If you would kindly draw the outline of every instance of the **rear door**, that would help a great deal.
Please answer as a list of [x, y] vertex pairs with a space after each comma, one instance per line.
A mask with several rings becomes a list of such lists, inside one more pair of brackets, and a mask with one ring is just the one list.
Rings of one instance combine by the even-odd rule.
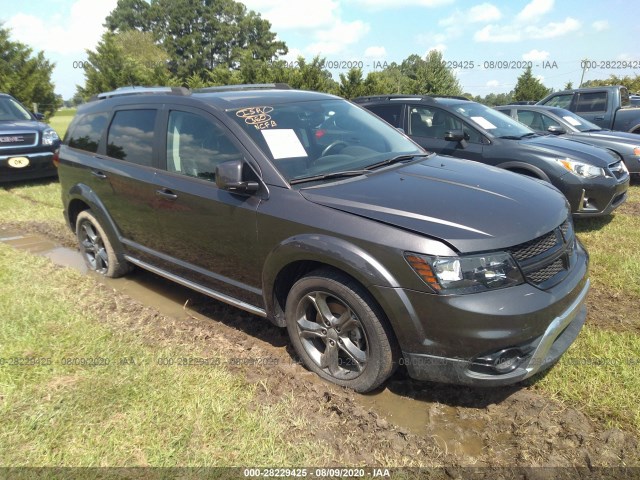
[[158, 159], [158, 142], [155, 134], [160, 117], [158, 108], [145, 106], [123, 106], [114, 111], [103, 143], [97, 155], [98, 162], [104, 158], [101, 168], [97, 164], [92, 173], [97, 178], [96, 183], [101, 182], [103, 191], [111, 190], [111, 194], [103, 194], [101, 198], [108, 212], [116, 224], [126, 250], [137, 258], [153, 262], [153, 251], [159, 249], [161, 244], [156, 217], [157, 199], [156, 170]]
[[594, 123], [603, 128], [611, 128], [613, 111], [607, 111], [607, 108], [609, 100], [607, 91], [597, 91], [595, 92], [582, 92], [577, 94], [576, 110], [575, 110], [578, 115]]
[[[162, 132], [163, 144], [156, 196], [157, 213], [162, 243], [160, 250], [164, 269], [216, 291], [258, 306], [262, 305], [261, 286], [262, 265], [257, 262], [257, 234], [256, 213], [260, 200], [260, 196], [232, 193], [218, 188], [215, 183], [215, 166], [225, 161], [246, 159], [250, 156], [234, 135], [213, 115], [200, 109], [175, 105], [168, 107], [163, 113]], [[248, 180], [260, 180], [254, 170], [245, 161], [244, 172]]]

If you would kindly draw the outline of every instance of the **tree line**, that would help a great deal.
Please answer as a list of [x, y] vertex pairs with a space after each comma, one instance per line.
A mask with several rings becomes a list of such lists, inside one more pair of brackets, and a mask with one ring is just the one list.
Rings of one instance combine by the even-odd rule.
[[[86, 101], [95, 94], [128, 85], [201, 87], [247, 83], [286, 83], [295, 88], [332, 93], [347, 98], [379, 94], [429, 94], [463, 96], [492, 106], [523, 100], [536, 101], [551, 92], [527, 68], [518, 78], [515, 88], [508, 93], [474, 96], [464, 92], [453, 70], [447, 67], [441, 52], [433, 50], [423, 57], [413, 54], [399, 63], [393, 62], [364, 75], [362, 69], [354, 68], [340, 73], [335, 81], [325, 58], [317, 56], [310, 60], [300, 57], [295, 61], [287, 61], [281, 58], [288, 53], [288, 45], [278, 39], [269, 22], [235, 0], [119, 0], [116, 7], [105, 19], [106, 30], [95, 49], [87, 51], [87, 60], [79, 63], [84, 70], [85, 84], [78, 87], [72, 102], [76, 104]], [[0, 27], [0, 91], [12, 94], [29, 106], [34, 102], [44, 105], [43, 113], [50, 114], [60, 105], [61, 99], [55, 95], [51, 77], [54, 64], [45, 59], [43, 52], [36, 53], [20, 42], [11, 41], [8, 30]], [[634, 77], [611, 77], [607, 80], [593, 80], [584, 84], [593, 86], [612, 82], [625, 85], [632, 91], [640, 91], [640, 75]]]

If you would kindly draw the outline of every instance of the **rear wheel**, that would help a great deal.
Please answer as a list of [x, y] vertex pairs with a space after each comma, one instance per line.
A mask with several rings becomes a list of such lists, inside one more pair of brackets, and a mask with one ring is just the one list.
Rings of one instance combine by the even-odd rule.
[[127, 262], [119, 259], [114, 250], [111, 242], [108, 236], [92, 212], [88, 210], [84, 210], [78, 216], [76, 222], [76, 234], [79, 243], [80, 251], [89, 269], [107, 277], [115, 278], [123, 275], [128, 272], [130, 268]]
[[364, 288], [348, 276], [331, 270], [318, 270], [307, 275], [296, 282], [288, 294], [285, 313], [288, 332], [295, 349], [307, 368], [313, 371], [323, 378], [339, 385], [351, 388], [359, 392], [365, 392], [376, 388], [388, 378], [395, 368], [398, 351], [392, 332], [383, 313]]

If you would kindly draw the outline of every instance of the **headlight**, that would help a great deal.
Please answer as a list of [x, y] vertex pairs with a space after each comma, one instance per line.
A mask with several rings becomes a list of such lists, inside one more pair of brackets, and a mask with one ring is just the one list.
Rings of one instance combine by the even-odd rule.
[[448, 257], [429, 256], [411, 253], [405, 253], [405, 259], [422, 280], [438, 293], [447, 294], [455, 294], [474, 293], [492, 289], [507, 287], [520, 284], [524, 282], [522, 275], [511, 255], [503, 252], [498, 252], [479, 255]]
[[43, 133], [42, 141], [43, 145], [54, 145], [59, 139], [59, 137], [55, 131], [54, 129], [48, 128]]
[[580, 162], [567, 158], [557, 159], [555, 160], [566, 169], [571, 172], [578, 176], [585, 178], [592, 178], [600, 176], [605, 176], [605, 172], [603, 168], [598, 167]]

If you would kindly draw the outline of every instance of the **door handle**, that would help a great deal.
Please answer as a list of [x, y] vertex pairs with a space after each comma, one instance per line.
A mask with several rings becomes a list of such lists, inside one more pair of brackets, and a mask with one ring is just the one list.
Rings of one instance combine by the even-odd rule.
[[94, 176], [100, 179], [106, 179], [107, 177], [108, 176], [101, 171], [96, 170], [92, 170], [91, 173]]
[[156, 190], [156, 195], [160, 196], [167, 199], [174, 200], [178, 198], [178, 195], [174, 194], [171, 190], [170, 190], [166, 188], [162, 189]]
[[593, 120], [604, 120], [604, 116], [597, 116], [593, 118], [595, 119]]

